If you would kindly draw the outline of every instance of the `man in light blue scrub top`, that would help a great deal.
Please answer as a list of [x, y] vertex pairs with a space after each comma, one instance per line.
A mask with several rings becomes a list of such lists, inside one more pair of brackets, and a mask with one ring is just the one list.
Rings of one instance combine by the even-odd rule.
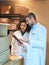
[[27, 58], [26, 65], [45, 65], [46, 57], [46, 45], [47, 35], [47, 31], [45, 27], [39, 23], [37, 21], [36, 17], [34, 13], [29, 13], [27, 17], [26, 18], [26, 23], [30, 25], [31, 26], [31, 30], [29, 36], [29, 45], [27, 49]]

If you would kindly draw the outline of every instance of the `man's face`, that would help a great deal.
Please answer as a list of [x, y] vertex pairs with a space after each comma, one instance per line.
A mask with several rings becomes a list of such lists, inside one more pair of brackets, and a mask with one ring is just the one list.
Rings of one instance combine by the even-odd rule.
[[26, 19], [26, 23], [30, 25], [28, 26], [32, 26], [33, 24], [32, 20], [28, 17]]

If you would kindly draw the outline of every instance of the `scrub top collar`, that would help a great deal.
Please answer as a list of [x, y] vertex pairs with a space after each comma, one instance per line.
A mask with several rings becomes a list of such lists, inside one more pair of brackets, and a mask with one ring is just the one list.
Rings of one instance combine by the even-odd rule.
[[38, 27], [39, 23], [37, 23], [33, 25], [32, 28], [34, 28]]

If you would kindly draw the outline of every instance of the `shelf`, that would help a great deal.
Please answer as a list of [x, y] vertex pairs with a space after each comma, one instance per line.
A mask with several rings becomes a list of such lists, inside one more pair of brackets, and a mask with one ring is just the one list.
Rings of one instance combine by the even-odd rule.
[[21, 14], [0, 14], [0, 18], [8, 18], [19, 17], [21, 18]]

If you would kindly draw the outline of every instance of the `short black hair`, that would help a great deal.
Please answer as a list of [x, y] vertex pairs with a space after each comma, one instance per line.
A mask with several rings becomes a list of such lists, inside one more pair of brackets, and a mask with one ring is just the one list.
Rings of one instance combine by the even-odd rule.
[[36, 15], [34, 13], [30, 13], [26, 16], [29, 17], [31, 19], [32, 16], [36, 21]]

